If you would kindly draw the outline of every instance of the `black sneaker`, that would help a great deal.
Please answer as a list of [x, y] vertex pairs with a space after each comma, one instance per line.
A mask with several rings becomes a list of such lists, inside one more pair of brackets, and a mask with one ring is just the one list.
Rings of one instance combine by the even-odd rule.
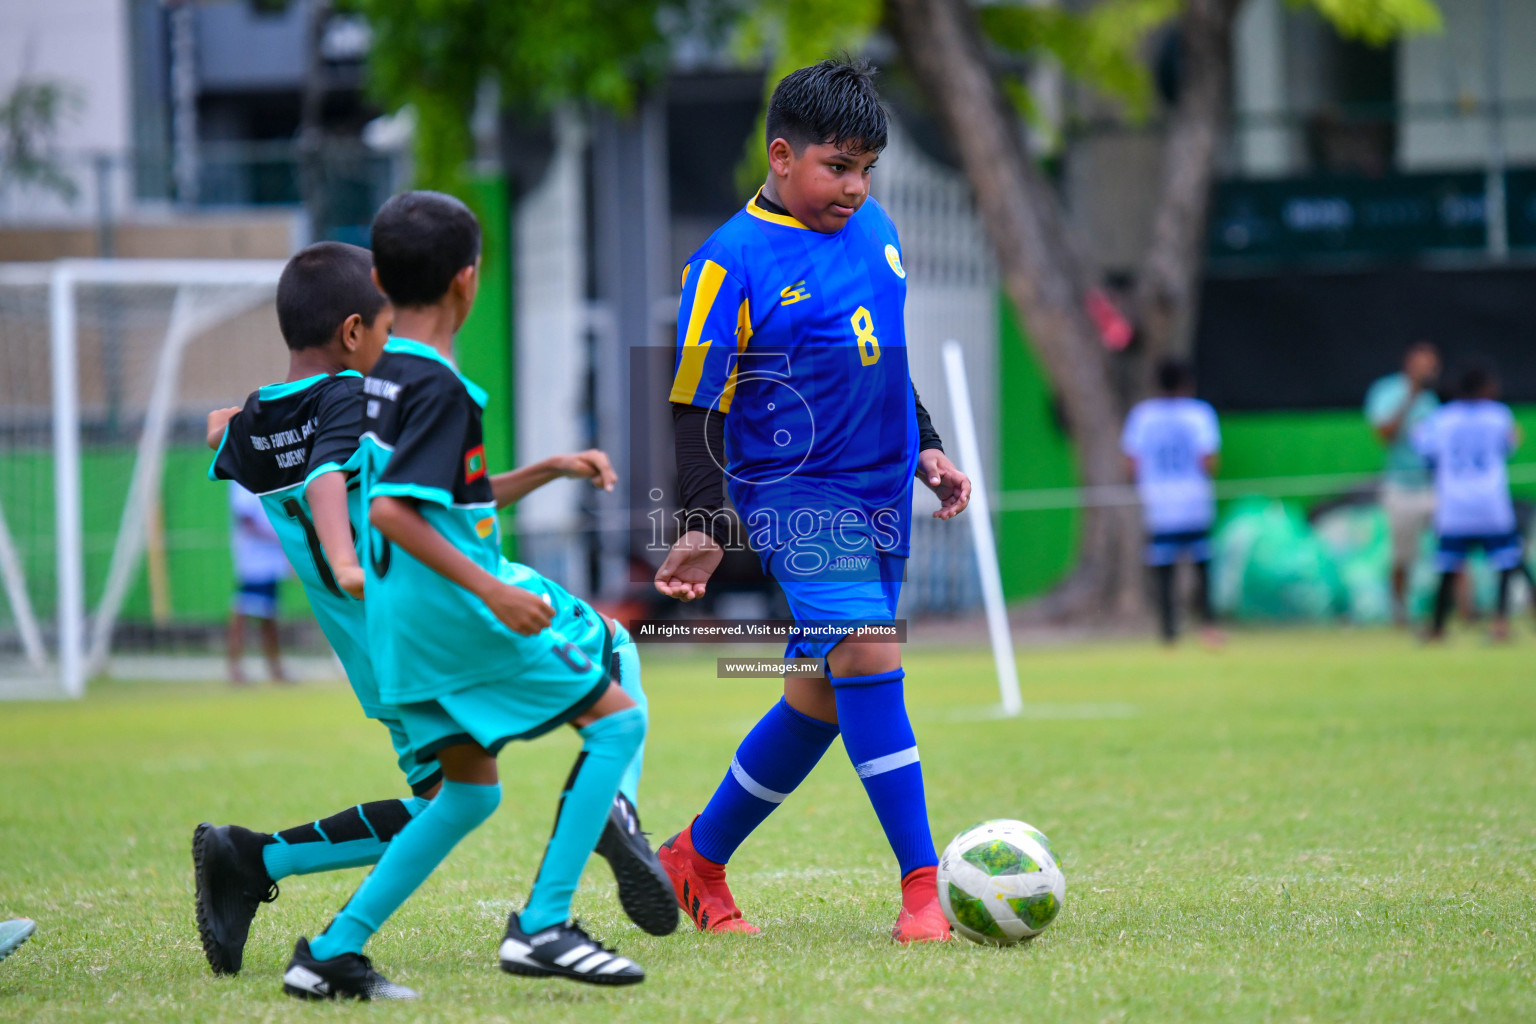
[[619, 899], [625, 912], [636, 925], [652, 935], [663, 936], [672, 933], [677, 927], [679, 920], [677, 901], [672, 884], [641, 828], [636, 810], [627, 798], [618, 793], [615, 797], [604, 829], [594, 851], [608, 861], [617, 882]]
[[418, 993], [407, 987], [393, 983], [374, 970], [368, 957], [354, 953], [346, 953], [327, 960], [317, 960], [311, 954], [307, 938], [300, 937], [283, 976], [283, 989], [286, 994], [303, 999], [315, 1000], [345, 998], [364, 1000], [413, 1000], [419, 998]]
[[270, 836], [234, 825], [214, 826], [205, 822], [195, 828], [192, 846], [195, 874], [196, 920], [206, 958], [216, 974], [234, 974], [240, 971], [251, 922], [260, 904], [273, 902], [279, 894], [278, 885], [267, 875], [260, 850], [272, 840]]
[[611, 985], [635, 984], [644, 980], [644, 972], [639, 966], [592, 938], [574, 921], [549, 927], [531, 935], [522, 931], [517, 914], [510, 914], [506, 935], [499, 951], [501, 969], [512, 974], [535, 977], [563, 977], [594, 984]]

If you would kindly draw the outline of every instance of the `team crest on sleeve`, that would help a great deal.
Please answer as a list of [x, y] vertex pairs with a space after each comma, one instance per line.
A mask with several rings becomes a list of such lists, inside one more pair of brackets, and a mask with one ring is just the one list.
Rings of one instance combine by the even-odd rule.
[[466, 453], [464, 459], [465, 483], [471, 483], [486, 476], [486, 469], [483, 445], [479, 445]]
[[899, 252], [894, 245], [888, 243], [885, 247], [884, 252], [889, 265], [894, 273], [900, 278], [905, 279], [906, 273], [902, 265]]

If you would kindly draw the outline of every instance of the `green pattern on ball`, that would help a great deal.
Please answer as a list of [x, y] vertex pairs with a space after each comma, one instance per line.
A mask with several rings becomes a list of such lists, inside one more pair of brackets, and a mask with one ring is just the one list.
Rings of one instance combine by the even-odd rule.
[[1053, 921], [1061, 909], [1061, 904], [1053, 893], [1049, 892], [1032, 897], [1011, 898], [1006, 901], [1020, 920], [1033, 930], [1043, 929]]
[[1040, 845], [1051, 857], [1054, 862], [1059, 868], [1062, 864], [1061, 858], [1055, 852], [1049, 841], [1045, 835], [1036, 830], [1030, 829], [1026, 833], [1036, 840]]
[[951, 908], [957, 922], [962, 926], [982, 935], [1004, 941], [1008, 937], [990, 915], [981, 900], [968, 895], [952, 883], [949, 883], [949, 897]]
[[1039, 871], [1040, 867], [1026, 854], [1014, 846], [1002, 840], [995, 840], [975, 847], [963, 853], [963, 859], [992, 876], [1009, 875]]

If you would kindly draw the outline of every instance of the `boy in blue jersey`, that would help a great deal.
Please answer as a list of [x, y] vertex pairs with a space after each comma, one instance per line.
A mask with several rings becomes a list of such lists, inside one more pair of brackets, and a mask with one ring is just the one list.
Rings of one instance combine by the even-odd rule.
[[[242, 408], [219, 410], [209, 416], [209, 445], [219, 449], [209, 476], [240, 481], [262, 493], [259, 499], [304, 587], [320, 627], [341, 660], [365, 714], [386, 724], [414, 797], [355, 805], [328, 817], [269, 834], [235, 826], [199, 825], [193, 836], [197, 918], [205, 954], [216, 973], [238, 973], [252, 918], [260, 904], [276, 897], [276, 882], [283, 877], [376, 863], [392, 838], [437, 790], [442, 777], [435, 764], [418, 762], [393, 711], [381, 702], [367, 646], [362, 596], [364, 580], [353, 538], [364, 528], [354, 466], [362, 419], [362, 373], [372, 366], [387, 339], [394, 314], [372, 279], [372, 257], [366, 249], [329, 242], [306, 247], [286, 267], [276, 295], [279, 324], [291, 355], [287, 381], [259, 389]], [[638, 755], [631, 765], [598, 849], [614, 868], [625, 909], [646, 930], [668, 932], [676, 917], [666, 882], [639, 832], [633, 804], [642, 763]], [[623, 629], [610, 632], [602, 617], [552, 583], [538, 578], [561, 626], [580, 635], [578, 642], [589, 657], [611, 662], [636, 701], [643, 703], [638, 660]], [[596, 450], [559, 457], [491, 478], [496, 500], [503, 507], [554, 478], [577, 477], [611, 489], [614, 477], [604, 454]], [[532, 570], [506, 562], [503, 576], [534, 577]], [[655, 911], [665, 897], [670, 917]]]
[[[559, 801], [555, 826], [526, 907], [511, 914], [499, 955], [503, 971], [530, 976], [558, 976], [598, 984], [632, 984], [644, 979], [641, 968], [590, 938], [569, 916], [572, 894], [646, 733], [645, 709], [554, 619], [564, 594], [530, 571], [503, 573], [494, 488], [486, 470], [481, 418], [487, 393], [460, 375], [452, 361], [453, 339], [472, 307], [478, 284], [480, 237], [478, 221], [462, 203], [438, 192], [411, 192], [386, 201], [371, 226], [375, 278], [395, 308], [394, 336], [364, 381], [362, 434], [356, 464], [369, 523], [363, 536], [367, 636], [381, 700], [394, 709], [416, 760], [437, 763], [445, 777], [435, 798], [400, 830], [357, 891], [320, 936], [299, 939], [284, 975], [284, 991], [302, 998], [414, 998], [415, 992], [385, 980], [362, 954], [363, 945], [465, 836], [491, 815], [501, 799], [495, 755], [508, 741], [538, 737], [566, 723], [577, 727], [585, 742]], [[599, 622], [571, 623], [571, 632], [594, 632]]]
[[751, 933], [725, 881], [724, 866], [744, 838], [805, 778], [839, 731], [899, 863], [903, 904], [892, 937], [903, 943], [950, 938], [935, 888], [936, 855], [927, 818], [917, 745], [904, 705], [900, 649], [894, 641], [849, 636], [856, 627], [892, 624], [908, 552], [913, 481], [918, 474], [942, 501], [937, 517], [948, 520], [966, 507], [970, 484], [945, 456], [910, 383], [904, 340], [905, 271], [895, 227], [869, 193], [869, 173], [887, 138], [886, 120], [867, 63], [830, 59], [789, 74], [775, 89], [766, 118], [770, 175], [757, 196], [697, 251], [684, 273], [673, 389], [680, 496], [689, 524], [655, 577], [659, 591], [686, 601], [701, 596], [721, 557], [723, 482], [765, 569], [783, 588], [797, 623], [786, 656], [824, 658], [826, 678], [785, 678], [784, 696], [746, 737], [705, 811], [660, 850], [681, 906], [700, 930]]
[[1471, 365], [1459, 378], [1456, 399], [1439, 408], [1414, 430], [1411, 443], [1432, 471], [1436, 494], [1435, 527], [1439, 538], [1435, 564], [1441, 575], [1431, 624], [1426, 638], [1434, 642], [1443, 638], [1457, 583], [1472, 549], [1481, 549], [1490, 567], [1499, 574], [1496, 611], [1491, 630], [1493, 640], [1503, 641], [1509, 638], [1508, 607], [1513, 576], [1523, 571], [1523, 544], [1511, 499], [1506, 462], [1521, 440], [1510, 408], [1498, 400], [1498, 380], [1489, 368]]

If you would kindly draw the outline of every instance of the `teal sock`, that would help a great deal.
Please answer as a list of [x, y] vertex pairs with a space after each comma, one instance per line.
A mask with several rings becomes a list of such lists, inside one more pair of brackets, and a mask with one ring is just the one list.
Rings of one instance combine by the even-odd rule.
[[[622, 689], [634, 700], [638, 708], [648, 716], [648, 702], [641, 684], [641, 664], [637, 646], [631, 641], [615, 647], [615, 651], [620, 660], [621, 668], [619, 681]], [[621, 778], [618, 790], [634, 805], [638, 805], [638, 789], [643, 767], [645, 743], [643, 739]]]
[[315, 959], [330, 959], [345, 953], [360, 953], [365, 943], [418, 887], [463, 837], [487, 819], [500, 803], [500, 784], [484, 785], [445, 781], [439, 794], [390, 843], [375, 867], [326, 930], [309, 944]]
[[314, 873], [377, 863], [390, 841], [429, 804], [422, 796], [408, 799], [386, 800], [356, 805], [335, 815], [276, 833], [262, 851], [265, 869], [273, 881], [292, 875]]
[[645, 713], [636, 706], [611, 714], [579, 730], [585, 741], [560, 800], [554, 832], [548, 844], [526, 908], [520, 914], [521, 928], [532, 933], [569, 920], [571, 900], [581, 875], [604, 826], [620, 780], [643, 741], [646, 728]]

